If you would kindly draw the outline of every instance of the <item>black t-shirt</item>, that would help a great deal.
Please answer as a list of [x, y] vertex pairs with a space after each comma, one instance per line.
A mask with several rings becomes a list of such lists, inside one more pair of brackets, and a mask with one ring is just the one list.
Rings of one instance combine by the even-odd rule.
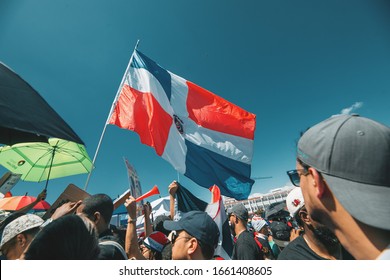
[[245, 232], [240, 233], [237, 239], [235, 245], [234, 243], [232, 258], [234, 260], [262, 260], [264, 259], [263, 254], [260, 250], [260, 249], [255, 240], [254, 239], [254, 234], [247, 231], [243, 231]]
[[277, 259], [280, 260], [326, 260], [326, 259], [316, 254], [307, 244], [303, 237], [304, 236], [299, 236], [289, 243], [280, 253]]

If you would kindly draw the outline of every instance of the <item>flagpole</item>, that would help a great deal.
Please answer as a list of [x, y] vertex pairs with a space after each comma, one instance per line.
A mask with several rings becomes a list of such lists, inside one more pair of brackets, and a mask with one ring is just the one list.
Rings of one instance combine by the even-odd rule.
[[[92, 166], [94, 167], [97, 156], [105, 133], [108, 122], [115, 107], [120, 93], [122, 89], [124, 83], [128, 72], [130, 68], [134, 55], [134, 54], [138, 47], [140, 39], [139, 41], [138, 39], [134, 49], [134, 50], [129, 60], [126, 70], [124, 74], [121, 82], [116, 94], [106, 121], [96, 149], [95, 154], [92, 161]], [[93, 169], [93, 167], [88, 175], [84, 188], [85, 192], [87, 189], [88, 185]]]

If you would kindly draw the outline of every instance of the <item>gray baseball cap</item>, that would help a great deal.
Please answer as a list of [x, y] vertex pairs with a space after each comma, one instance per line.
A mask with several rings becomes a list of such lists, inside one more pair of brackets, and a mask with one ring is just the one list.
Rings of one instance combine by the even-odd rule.
[[301, 138], [298, 143], [297, 157], [304, 163], [317, 169], [323, 176], [329, 187], [346, 210], [356, 219], [370, 226], [390, 230], [390, 225], [389, 221], [390, 213], [389, 201], [390, 195], [390, 128], [373, 120], [355, 115], [338, 115], [321, 122], [308, 130]]
[[248, 211], [244, 205], [243, 203], [238, 203], [234, 205], [233, 206], [233, 207], [227, 210], [228, 215], [234, 214], [235, 215], [241, 220], [247, 222], [249, 217], [248, 216]]

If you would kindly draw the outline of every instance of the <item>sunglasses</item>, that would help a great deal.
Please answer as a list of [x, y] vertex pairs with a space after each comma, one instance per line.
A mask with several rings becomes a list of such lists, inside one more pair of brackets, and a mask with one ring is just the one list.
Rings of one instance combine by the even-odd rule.
[[172, 245], [178, 240], [184, 238], [188, 240], [189, 240], [193, 237], [183, 236], [179, 237], [179, 233], [175, 232], [177, 231], [172, 231], [171, 240]]
[[[309, 174], [308, 170], [306, 169], [293, 169], [295, 170], [291, 170], [287, 171], [287, 175], [288, 175], [292, 184], [297, 187], [300, 187], [300, 176], [305, 176]], [[301, 173], [298, 172], [300, 171]]]

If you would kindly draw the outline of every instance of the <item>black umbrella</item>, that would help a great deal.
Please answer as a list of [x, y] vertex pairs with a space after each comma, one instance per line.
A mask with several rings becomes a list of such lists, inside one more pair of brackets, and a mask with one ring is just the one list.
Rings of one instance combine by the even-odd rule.
[[289, 212], [285, 209], [286, 207], [286, 203], [284, 202], [279, 202], [281, 203], [272, 204], [265, 212], [265, 217], [267, 220], [272, 219], [287, 217], [289, 216]]
[[85, 144], [72, 129], [29, 84], [25, 81], [17, 74], [0, 62], [0, 143], [10, 145], [22, 142], [47, 142], [48, 137], [54, 137], [64, 139], [81, 144]]

